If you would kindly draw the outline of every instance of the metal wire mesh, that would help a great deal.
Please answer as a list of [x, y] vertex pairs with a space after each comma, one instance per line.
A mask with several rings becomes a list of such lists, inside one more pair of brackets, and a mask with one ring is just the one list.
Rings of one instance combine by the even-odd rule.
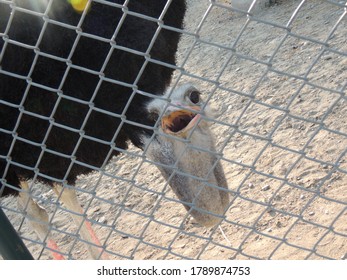
[[[67, 63], [67, 71], [74, 69], [100, 76], [100, 80], [123, 85], [132, 89], [132, 97], [137, 94], [153, 97], [151, 93], [139, 92], [136, 85], [147, 63], [156, 63], [175, 69], [172, 87], [186, 81], [192, 82], [204, 93], [206, 102], [215, 106], [220, 116], [210, 120], [216, 140], [217, 153], [225, 171], [231, 195], [230, 205], [220, 226], [209, 229], [200, 227], [193, 222], [145, 153], [133, 147], [122, 151], [120, 156], [110, 159], [116, 134], [110, 142], [81, 134], [81, 136], [110, 146], [110, 151], [102, 167], [86, 166], [95, 172], [80, 177], [75, 186], [84, 210], [84, 217], [92, 222], [106, 253], [117, 259], [344, 259], [347, 253], [347, 108], [346, 104], [347, 70], [346, 1], [288, 0], [276, 1], [275, 5], [258, 7], [261, 1], [254, 1], [247, 12], [226, 1], [201, 1], [189, 0], [184, 30], [173, 30], [182, 33], [175, 66], [151, 58], [149, 54], [161, 28], [169, 28], [162, 20], [139, 14], [133, 15], [158, 23], [158, 28], [146, 52], [135, 51], [113, 44], [113, 39], [102, 38], [82, 31], [85, 10], [77, 27], [53, 21], [44, 13], [18, 8], [12, 1], [0, 0], [0, 4], [7, 5], [13, 10], [6, 29], [0, 31], [0, 37], [4, 42], [0, 55], [0, 62], [4, 55], [7, 44], [33, 49], [35, 56], [29, 74], [25, 76], [0, 69], [0, 73], [25, 81], [29, 85], [53, 92], [58, 95], [57, 104], [64, 99], [90, 106], [86, 118], [94, 111], [120, 118], [122, 122], [142, 126], [126, 119], [124, 114], [119, 115], [95, 107], [92, 101], [80, 100], [65, 94], [61, 87], [56, 88], [36, 83], [29, 78], [39, 58], [43, 57]], [[111, 44], [113, 50], [118, 48], [144, 57], [145, 61], [133, 85], [109, 79], [103, 75], [109, 56], [103, 61], [100, 72], [73, 64], [72, 56], [81, 36]], [[35, 199], [50, 212], [50, 232], [58, 242], [64, 256], [73, 259], [88, 258], [77, 228], [72, 225], [66, 212], [50, 189], [35, 181], [36, 176], [46, 176], [34, 167], [35, 176], [30, 185]], [[14, 41], [7, 35], [13, 16], [17, 11], [43, 17], [44, 23], [37, 41], [31, 47]], [[69, 56], [65, 58], [41, 51], [38, 47], [49, 23], [75, 31], [77, 36]], [[50, 250], [26, 227], [24, 213], [16, 208], [13, 198], [5, 197], [0, 203], [35, 257], [42, 259], [50, 258]], [[49, 121], [52, 126], [79, 133], [83, 130], [54, 122], [54, 109], [49, 117], [26, 111], [23, 105], [0, 100], [1, 104], [20, 110], [17, 127], [23, 114]], [[46, 152], [65, 157], [66, 155], [18, 136], [15, 130], [9, 132], [0, 127], [0, 132], [13, 134], [13, 139], [42, 148], [42, 155]], [[122, 6], [105, 1], [93, 1], [123, 9], [124, 16], [133, 13], [126, 9], [127, 1]], [[74, 157], [78, 144], [70, 156], [71, 164], [86, 165]], [[10, 156], [0, 155], [12, 164]], [[122, 23], [115, 29], [115, 36]]]

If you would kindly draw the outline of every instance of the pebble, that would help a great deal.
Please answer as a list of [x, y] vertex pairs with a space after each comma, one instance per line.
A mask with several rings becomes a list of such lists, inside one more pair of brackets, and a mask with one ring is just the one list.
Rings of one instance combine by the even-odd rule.
[[311, 217], [312, 216], [316, 213], [312, 211], [308, 213]]
[[100, 217], [98, 220], [98, 222], [105, 224], [107, 223], [107, 219], [104, 217]]
[[327, 60], [331, 60], [332, 58], [332, 56], [327, 56], [323, 59]]
[[300, 199], [305, 199], [305, 195], [301, 194], [300, 197]]
[[268, 211], [269, 215], [273, 217], [277, 216], [276, 215], [276, 212], [275, 211], [271, 209], [271, 210]]
[[96, 206], [92, 209], [93, 210], [91, 211], [95, 213], [100, 211], [101, 209], [101, 207], [100, 206]]
[[266, 191], [270, 189], [270, 186], [268, 185], [266, 185], [261, 188], [262, 191]]
[[253, 183], [249, 183], [248, 186], [249, 188], [253, 189], [254, 188], [254, 184]]

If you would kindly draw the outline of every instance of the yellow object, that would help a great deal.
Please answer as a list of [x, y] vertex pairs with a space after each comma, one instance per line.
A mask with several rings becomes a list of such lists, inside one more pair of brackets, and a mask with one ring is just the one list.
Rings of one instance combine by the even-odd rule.
[[68, 1], [77, 12], [83, 12], [87, 5], [88, 1], [89, 0], [68, 0]]

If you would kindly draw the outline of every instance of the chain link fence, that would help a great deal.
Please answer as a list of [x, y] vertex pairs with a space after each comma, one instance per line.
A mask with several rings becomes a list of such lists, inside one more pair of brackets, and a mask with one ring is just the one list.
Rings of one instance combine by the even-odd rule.
[[[230, 204], [221, 223], [213, 228], [205, 228], [198, 225], [185, 210], [155, 166], [147, 159], [144, 152], [132, 146], [101, 168], [91, 167], [93, 173], [79, 176], [75, 187], [84, 211], [100, 239], [103, 248], [110, 258], [121, 259], [347, 259], [347, 253], [347, 34], [347, 1], [313, 0], [250, 1], [250, 5], [238, 5], [237, 1], [206, 1], [188, 0], [184, 26], [177, 54], [177, 64], [171, 84], [174, 87], [185, 82], [193, 83], [202, 93], [206, 104], [214, 106], [217, 116], [210, 120], [216, 144], [216, 148], [228, 182], [230, 194]], [[29, 182], [33, 198], [49, 212], [49, 231], [57, 242], [63, 256], [70, 259], [87, 259], [88, 255], [78, 228], [71, 222], [70, 217], [50, 188], [35, 180]], [[13, 196], [0, 199], [0, 205], [36, 259], [51, 259], [51, 251], [27, 226], [25, 213], [17, 209]], [[16, 7], [12, 1], [0, 0], [1, 7], [45, 17], [44, 29], [51, 23], [62, 28], [72, 28], [61, 22], [51, 22], [45, 15]], [[84, 33], [79, 25], [73, 31], [97, 41], [108, 40]], [[8, 43], [9, 24], [6, 29], [0, 30], [0, 39]], [[60, 58], [37, 49], [37, 55], [49, 58]], [[77, 70], [95, 74], [92, 70], [85, 67], [73, 66]], [[155, 21], [163, 28], [162, 21], [142, 15], [142, 19]], [[118, 7], [126, 15], [129, 11], [125, 8], [129, 1]], [[34, 85], [47, 90], [53, 90], [45, 85]], [[10, 75], [5, 70], [0, 69], [0, 75]], [[0, 62], [5, 53], [3, 45], [0, 55]], [[9, 73], [15, 78], [22, 78], [17, 73]], [[72, 127], [64, 125], [63, 129], [74, 131]], [[74, 99], [70, 97], [72, 101], [82, 103], [87, 101]], [[60, 98], [70, 98], [62, 91]], [[101, 69], [107, 62], [100, 61]], [[10, 41], [19, 47], [21, 43]], [[3, 99], [0, 104], [7, 104]]]

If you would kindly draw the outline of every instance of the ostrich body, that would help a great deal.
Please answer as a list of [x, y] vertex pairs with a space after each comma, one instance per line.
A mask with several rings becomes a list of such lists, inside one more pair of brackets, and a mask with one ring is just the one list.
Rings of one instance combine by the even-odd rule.
[[[28, 180], [40, 181], [52, 187], [79, 227], [81, 236], [86, 242], [92, 258], [101, 258], [103, 248], [95, 235], [80, 206], [73, 187], [78, 175], [102, 169], [110, 159], [126, 149], [128, 140], [141, 149], [147, 146], [156, 121], [146, 107], [156, 95], [162, 95], [170, 82], [175, 63], [175, 55], [180, 34], [171, 28], [182, 29], [185, 6], [185, 0], [175, 0], [168, 4], [166, 0], [131, 0], [125, 8], [121, 0], [109, 0], [106, 4], [92, 1], [85, 13], [79, 13], [66, 0], [13, 0], [13, 7], [7, 3], [0, 4], [0, 195], [18, 195], [18, 206], [25, 211], [33, 229], [52, 251], [55, 258], [63, 258], [58, 252], [58, 247], [50, 237], [48, 215], [31, 197]], [[193, 182], [185, 180], [182, 187], [190, 189], [186, 195], [180, 196], [180, 183], [175, 174], [169, 183], [188, 208], [192, 207], [197, 186], [189, 186]], [[197, 216], [199, 209], [210, 210], [218, 216], [224, 213], [204, 206], [205, 196], [197, 196], [197, 210], [193, 209], [190, 214]], [[154, 153], [150, 144], [148, 155], [158, 162], [168, 163], [166, 158]], [[166, 145], [162, 135], [155, 138], [155, 145]], [[167, 179], [171, 171], [159, 167]], [[158, 18], [163, 21], [164, 26], [158, 30]], [[205, 219], [209, 220], [211, 215], [204, 214]], [[176, 160], [176, 154], [169, 159]], [[139, 14], [154, 19], [143, 18]]]

